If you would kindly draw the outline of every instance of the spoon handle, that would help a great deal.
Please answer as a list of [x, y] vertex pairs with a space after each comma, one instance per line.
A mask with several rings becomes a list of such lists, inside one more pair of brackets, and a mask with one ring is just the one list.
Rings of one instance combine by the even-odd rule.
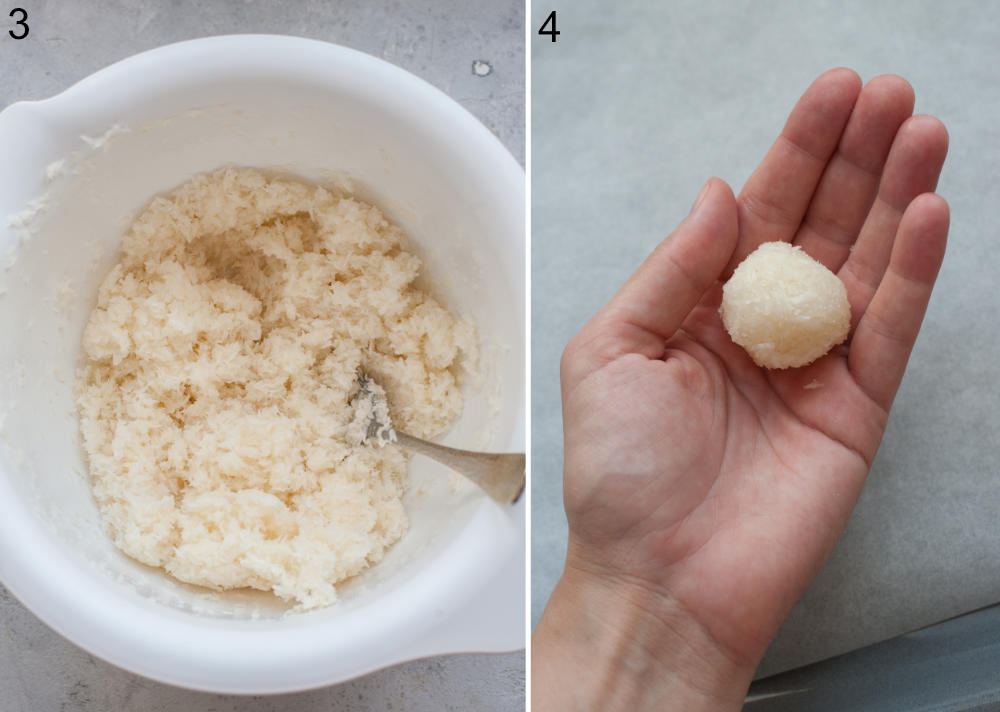
[[521, 497], [525, 484], [525, 454], [489, 453], [474, 452], [452, 448], [418, 438], [396, 430], [396, 442], [410, 450], [431, 458], [445, 465], [474, 482], [491, 497], [499, 503], [506, 505], [515, 503]]

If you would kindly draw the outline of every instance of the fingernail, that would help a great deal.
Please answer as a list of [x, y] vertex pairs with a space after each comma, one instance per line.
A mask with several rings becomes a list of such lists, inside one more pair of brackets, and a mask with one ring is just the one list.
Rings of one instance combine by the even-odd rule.
[[710, 191], [711, 179], [704, 184], [704, 185], [697, 197], [692, 207], [690, 212], [693, 213], [698, 209]]

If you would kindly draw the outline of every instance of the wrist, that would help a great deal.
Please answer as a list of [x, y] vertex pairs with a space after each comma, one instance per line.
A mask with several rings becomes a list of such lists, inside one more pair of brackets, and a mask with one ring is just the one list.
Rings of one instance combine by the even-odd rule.
[[737, 660], [710, 637], [703, 627], [674, 600], [637, 582], [600, 574], [579, 564], [570, 553], [565, 570], [534, 633], [532, 647], [532, 702], [535, 709], [616, 710], [682, 710], [689, 712], [741, 709], [755, 668], [754, 662]]

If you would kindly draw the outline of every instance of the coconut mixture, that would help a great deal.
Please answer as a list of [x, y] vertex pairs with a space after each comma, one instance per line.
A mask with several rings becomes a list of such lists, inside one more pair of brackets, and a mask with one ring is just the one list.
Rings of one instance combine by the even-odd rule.
[[797, 246], [777, 241], [764, 243], [742, 261], [724, 287], [720, 311], [723, 323], [733, 341], [744, 348], [757, 365], [771, 369], [780, 369], [804, 366], [823, 356], [848, 337], [851, 318], [850, 308], [845, 286], [836, 275]]
[[155, 198], [123, 237], [122, 260], [104, 280], [85, 331], [77, 400], [93, 488], [107, 532], [124, 552], [147, 565], [161, 567], [180, 580], [217, 589], [247, 587], [268, 590], [307, 609], [334, 602], [335, 584], [380, 561], [408, 527], [402, 497], [407, 485], [406, 456], [397, 446], [360, 446], [349, 436], [359, 369], [372, 376], [387, 392], [394, 424], [420, 437], [432, 437], [444, 432], [461, 411], [463, 370], [476, 355], [476, 331], [413, 285], [421, 261], [407, 250], [403, 234], [374, 207], [348, 195], [296, 181], [270, 178], [251, 169], [225, 169], [195, 178], [167, 196]]

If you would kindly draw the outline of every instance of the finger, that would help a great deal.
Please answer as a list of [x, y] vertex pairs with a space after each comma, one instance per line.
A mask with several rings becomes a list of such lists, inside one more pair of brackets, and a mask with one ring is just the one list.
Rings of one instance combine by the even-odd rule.
[[876, 196], [882, 172], [896, 133], [913, 111], [914, 93], [908, 82], [898, 76], [886, 75], [871, 80], [862, 90], [837, 149], [827, 166], [806, 213], [802, 226], [795, 238], [795, 243], [835, 273], [846, 260]]
[[582, 369], [594, 369], [626, 353], [638, 353], [650, 358], [660, 358], [664, 352], [664, 343], [674, 333], [708, 288], [716, 282], [731, 255], [737, 240], [737, 220], [735, 198], [729, 186], [722, 179], [714, 178], [707, 182], [691, 213], [652, 253], [616, 294], [574, 338], [567, 350], [568, 355], [577, 356]]
[[934, 191], [948, 150], [948, 134], [943, 124], [932, 116], [920, 115], [907, 119], [897, 134], [884, 170], [879, 192], [852, 251], [838, 273], [847, 288], [852, 314], [852, 326], [856, 326], [882, 280], [893, 249], [893, 242], [905, 211], [912, 200], [921, 194]]
[[740, 241], [727, 271], [734, 269], [739, 262], [763, 242], [779, 240], [790, 241], [798, 229], [820, 178], [841, 137], [861, 89], [861, 80], [852, 70], [840, 68], [828, 71], [815, 80], [802, 96], [792, 111], [781, 133], [759, 166], [748, 179], [739, 196]]
[[862, 316], [852, 340], [848, 356], [848, 367], [860, 387], [887, 412], [891, 406], [921, 324], [934, 283], [944, 256], [949, 220], [948, 204], [939, 196], [930, 192], [914, 199], [902, 217], [888, 267], [878, 288], [867, 309]]

